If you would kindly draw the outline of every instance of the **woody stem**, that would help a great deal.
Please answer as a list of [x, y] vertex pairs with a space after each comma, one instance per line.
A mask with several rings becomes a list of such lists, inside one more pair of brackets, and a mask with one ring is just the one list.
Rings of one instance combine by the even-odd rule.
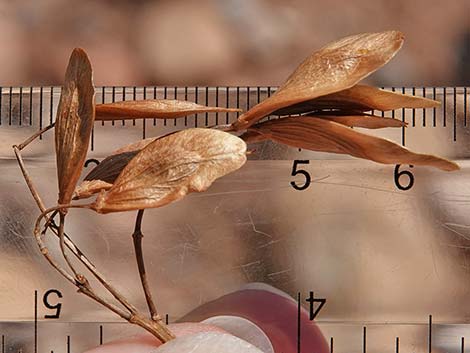
[[143, 209], [138, 211], [136, 219], [134, 232], [132, 236], [133, 240], [136, 258], [137, 263], [140, 277], [146, 300], [150, 314], [151, 319], [156, 322], [163, 324], [162, 319], [158, 313], [154, 302], [152, 296], [151, 290], [147, 279], [144, 259], [143, 255], [142, 242], [143, 235], [141, 230], [142, 220], [144, 211]]

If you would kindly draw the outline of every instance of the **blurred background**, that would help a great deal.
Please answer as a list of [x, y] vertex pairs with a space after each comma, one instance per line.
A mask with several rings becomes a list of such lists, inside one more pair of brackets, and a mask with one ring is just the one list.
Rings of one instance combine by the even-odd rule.
[[328, 1], [294, 0], [200, 0], [196, 1], [166, 0], [153, 1], [147, 0], [91, 1], [45, 0], [28, 2], [0, 0], [0, 84], [4, 86], [13, 85], [61, 85], [69, 53], [73, 47], [80, 46], [87, 50], [95, 66], [95, 85], [278, 85], [309, 53], [338, 38], [360, 32], [399, 29], [406, 37], [405, 46], [391, 63], [368, 79], [369, 83], [384, 86], [470, 85], [470, 0], [452, 0], [445, 3], [437, 0], [382, 0]]

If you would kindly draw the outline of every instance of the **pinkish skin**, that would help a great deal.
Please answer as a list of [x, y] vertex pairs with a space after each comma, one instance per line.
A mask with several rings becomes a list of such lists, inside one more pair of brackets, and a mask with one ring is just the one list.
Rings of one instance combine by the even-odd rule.
[[[241, 317], [249, 320], [258, 326], [269, 337], [275, 353], [297, 353], [297, 302], [286, 294], [270, 286], [256, 283], [249, 285], [244, 289], [228, 294], [195, 309], [180, 319], [178, 323], [169, 325], [170, 329], [178, 338], [202, 332], [214, 332], [222, 334], [227, 332], [215, 326], [201, 323], [205, 319], [216, 316], [228, 315]], [[87, 352], [88, 353], [147, 353], [160, 346], [160, 342], [148, 333], [144, 333], [130, 338], [109, 343]], [[318, 326], [313, 322], [309, 320], [309, 313], [301, 307], [301, 352], [329, 353], [329, 347]]]
[[[275, 353], [297, 353], [297, 323], [298, 307], [297, 302], [286, 294], [270, 286], [263, 284], [249, 285], [250, 289], [244, 289], [228, 294], [197, 308], [181, 318], [178, 322], [199, 322], [213, 316], [224, 315], [232, 315], [242, 317], [251, 321], [264, 331], [272, 343]], [[329, 346], [315, 322], [309, 320], [309, 312], [301, 307], [301, 352], [329, 353]]]

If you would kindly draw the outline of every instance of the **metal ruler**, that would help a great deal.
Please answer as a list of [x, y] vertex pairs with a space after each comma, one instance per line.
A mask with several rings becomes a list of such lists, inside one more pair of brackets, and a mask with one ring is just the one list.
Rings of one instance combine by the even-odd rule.
[[[285, 291], [310, 310], [311, 294], [327, 301], [314, 318], [330, 343], [332, 352], [463, 352], [469, 336], [470, 310], [470, 165], [466, 160], [470, 155], [469, 87], [386, 88], [386, 89], [437, 99], [443, 104], [437, 109], [403, 109], [384, 114], [408, 122], [408, 128], [366, 132], [391, 139], [416, 151], [442, 155], [456, 160], [463, 167], [460, 172], [446, 173], [432, 169], [407, 166], [386, 166], [338, 155], [310, 152], [267, 143], [260, 144], [242, 169], [219, 180], [205, 193], [193, 194], [174, 204], [146, 212], [143, 225], [145, 257], [158, 305], [171, 322], [200, 304], [230, 292], [249, 282], [265, 282]], [[38, 212], [17, 168], [11, 147], [53, 121], [60, 95], [60, 87], [0, 87], [0, 152], [2, 166], [0, 176], [0, 331], [2, 352], [79, 352], [128, 333], [138, 331], [79, 294], [52, 269], [41, 256], [30, 232]], [[67, 232], [105, 275], [134, 303], [145, 311], [145, 305], [131, 248], [134, 212], [102, 216], [86, 211], [71, 211]], [[233, 113], [209, 113], [168, 120], [144, 120], [95, 123], [86, 172], [114, 149], [136, 140], [190, 127], [230, 123], [238, 116]], [[97, 103], [150, 98], [184, 99], [204, 104], [248, 109], [274, 92], [276, 87], [99, 87], [96, 91]], [[25, 162], [47, 205], [54, 205], [57, 193], [53, 133], [46, 133], [24, 151]], [[58, 254], [58, 249], [50, 242], [51, 248]]]

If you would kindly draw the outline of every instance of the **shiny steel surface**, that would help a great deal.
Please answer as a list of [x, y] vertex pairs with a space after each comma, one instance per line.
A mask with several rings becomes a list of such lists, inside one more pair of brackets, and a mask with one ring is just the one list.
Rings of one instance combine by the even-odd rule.
[[[432, 313], [434, 325], [433, 351], [460, 352], [460, 337], [468, 334], [468, 325], [470, 316], [470, 182], [470, 157], [468, 98], [463, 88], [456, 89], [454, 110], [454, 88], [447, 88], [443, 109], [420, 111], [405, 110], [404, 118], [410, 125], [404, 132], [406, 146], [418, 151], [446, 156], [459, 162], [463, 170], [453, 173], [445, 173], [434, 169], [402, 166], [400, 170], [412, 170], [415, 179], [413, 188], [407, 191], [398, 190], [394, 182], [394, 166], [386, 166], [342, 156], [301, 151], [265, 143], [256, 145], [250, 161], [240, 170], [219, 180], [205, 193], [192, 195], [167, 207], [145, 211], [143, 224], [144, 246], [149, 278], [161, 311], [176, 319], [200, 304], [232, 291], [249, 282], [266, 282], [294, 296], [300, 291], [305, 298], [310, 290], [328, 302], [317, 318], [326, 337], [334, 336], [335, 352], [362, 352], [363, 326], [367, 326], [367, 352], [395, 351], [395, 337], [400, 336], [401, 351], [427, 352], [428, 317]], [[19, 96], [19, 89], [2, 88], [0, 146], [1, 167], [0, 180], [0, 322], [0, 331], [13, 351], [32, 352], [31, 341], [34, 313], [34, 290], [39, 293], [40, 351], [64, 350], [68, 333], [76, 352], [97, 344], [100, 323], [121, 320], [80, 294], [49, 266], [40, 254], [31, 233], [38, 211], [25, 185], [10, 146], [23, 140], [39, 128], [40, 89], [34, 88], [29, 109], [30, 95]], [[87, 210], [70, 210], [66, 231], [114, 285], [144, 311], [145, 307], [132, 248], [133, 212], [102, 216]], [[143, 137], [156, 136], [185, 126], [183, 119], [158, 121], [135, 122], [95, 123], [93, 150], [88, 157], [99, 159], [118, 147]], [[53, 148], [53, 133], [49, 132], [26, 148], [23, 153], [27, 167], [47, 205], [53, 206], [58, 196]], [[266, 89], [230, 88], [228, 106], [245, 108], [267, 95]], [[290, 176], [294, 159], [311, 161], [301, 167], [312, 175], [312, 184], [304, 191], [293, 190], [290, 181], [302, 182], [303, 178]], [[64, 298], [51, 297], [51, 302], [61, 301], [62, 309], [59, 320], [43, 319], [51, 311], [42, 304], [42, 294], [52, 288], [60, 290]], [[207, 104], [227, 105], [226, 88], [220, 88], [217, 98], [213, 88], [207, 90]], [[42, 127], [49, 123], [50, 88], [43, 88]], [[403, 130], [389, 130], [371, 133], [402, 142]], [[108, 324], [107, 339], [128, 329], [130, 325]], [[226, 123], [226, 113], [207, 115], [208, 125]], [[60, 256], [56, 240], [50, 235], [48, 242], [54, 255]], [[197, 101], [206, 105], [206, 89], [200, 88]], [[112, 101], [113, 88], [106, 88], [104, 101]], [[122, 90], [114, 88], [114, 99], [122, 101]], [[198, 126], [206, 125], [206, 115], [197, 116]], [[443, 90], [438, 87], [435, 98], [444, 102]], [[192, 116], [186, 119], [186, 126], [195, 126], [196, 118]], [[134, 99], [132, 87], [126, 89], [126, 99]], [[176, 97], [185, 99], [185, 89], [178, 88]], [[59, 88], [55, 88], [52, 107], [57, 104]], [[188, 99], [195, 101], [195, 91], [188, 88]], [[174, 88], [167, 88], [166, 97], [174, 98]], [[146, 88], [146, 98], [153, 98], [153, 88]], [[159, 87], [157, 96], [162, 99], [166, 91]], [[393, 113], [397, 119], [403, 119], [402, 110]], [[143, 97], [143, 89], [136, 89], [136, 98]], [[426, 88], [425, 94], [432, 98], [433, 88]], [[30, 127], [29, 112], [34, 114]], [[414, 92], [422, 95], [421, 87]]]

